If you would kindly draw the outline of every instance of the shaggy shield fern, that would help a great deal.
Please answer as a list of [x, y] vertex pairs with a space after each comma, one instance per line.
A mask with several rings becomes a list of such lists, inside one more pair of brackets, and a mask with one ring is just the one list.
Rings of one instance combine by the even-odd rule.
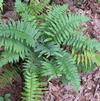
[[[69, 14], [67, 11], [68, 7], [65, 5], [62, 6], [58, 5], [51, 10], [44, 19], [43, 23], [40, 22], [37, 29], [37, 24], [34, 22], [29, 22], [29, 19], [22, 19], [21, 21], [13, 22], [15, 21], [10, 21], [6, 24], [2, 22], [1, 21], [0, 28], [0, 47], [4, 47], [4, 51], [1, 55], [2, 57], [0, 61], [0, 67], [8, 63], [15, 63], [16, 61], [20, 61], [20, 58], [24, 60], [24, 73], [25, 81], [24, 86], [23, 97], [22, 98], [27, 101], [39, 101], [42, 94], [43, 87], [42, 86], [43, 84], [40, 79], [47, 75], [50, 81], [53, 77], [61, 77], [63, 82], [68, 82], [68, 81], [72, 82], [73, 85], [76, 91], [78, 91], [78, 89], [80, 82], [78, 71], [78, 69], [82, 69], [83, 66], [86, 71], [96, 64], [97, 64], [96, 58], [94, 58], [96, 55], [95, 51], [100, 49], [100, 44], [96, 40], [92, 40], [84, 35], [78, 31], [77, 32], [77, 28], [79, 28], [81, 22], [85, 22], [88, 21], [88, 17], [82, 16], [78, 14]], [[22, 6], [24, 10], [21, 12], [24, 12], [23, 14], [25, 14], [25, 9], [26, 6], [20, 5]], [[29, 11], [27, 13], [24, 17], [28, 18]]]
[[88, 37], [87, 37], [78, 31], [76, 30], [80, 25], [80, 23], [88, 21], [88, 18], [84, 16], [82, 16], [78, 14], [68, 14], [67, 12], [67, 16], [65, 11], [67, 10], [67, 9], [66, 5], [60, 6], [59, 5], [55, 7], [54, 6], [53, 10], [50, 11], [47, 16], [45, 23], [43, 25], [43, 30], [45, 30], [44, 37], [45, 35], [45, 40], [49, 40], [46, 42], [50, 41], [49, 42], [53, 40], [59, 45], [64, 44], [62, 45], [66, 46], [66, 50], [68, 46], [69, 47], [71, 48], [70, 54], [74, 57], [73, 58], [76, 62], [77, 66], [78, 64], [82, 64], [84, 68], [91, 68], [92, 65], [93, 67], [92, 63], [94, 64], [96, 63], [97, 65], [96, 60], [93, 59], [94, 56], [95, 58], [95, 54], [96, 50], [99, 50], [100, 44], [100, 43], [95, 40], [96, 39], [91, 39]]

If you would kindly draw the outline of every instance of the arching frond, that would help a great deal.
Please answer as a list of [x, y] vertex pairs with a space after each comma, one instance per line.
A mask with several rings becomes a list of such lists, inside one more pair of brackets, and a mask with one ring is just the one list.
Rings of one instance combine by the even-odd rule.
[[33, 57], [29, 57], [26, 63], [24, 65], [24, 69], [25, 67], [24, 71], [25, 83], [24, 82], [25, 85], [24, 86], [23, 99], [25, 99], [25, 101], [40, 101], [40, 99], [43, 93], [42, 94], [43, 87], [42, 89], [42, 84], [39, 80], [39, 78], [37, 74], [37, 71], [36, 71], [38, 67], [33, 63], [34, 61], [33, 62]]
[[79, 87], [80, 83], [79, 75], [77, 69], [77, 67], [76, 67], [73, 59], [70, 54], [65, 51], [61, 50], [59, 50], [59, 51], [54, 53], [55, 58], [55, 62], [49, 62], [47, 61], [43, 62], [42, 66], [43, 64], [43, 75], [49, 76], [49, 79], [52, 79], [54, 77], [62, 77], [64, 81], [63, 82], [71, 81], [76, 90], [77, 91]]
[[58, 66], [60, 68], [60, 72], [61, 72], [64, 79], [65, 80], [71, 81], [72, 83], [72, 84], [76, 90], [77, 92], [80, 84], [80, 80], [77, 68], [73, 59], [71, 55], [65, 51], [58, 51], [60, 52], [56, 53], [56, 57]]
[[24, 59], [27, 54], [31, 51], [30, 49], [35, 47], [35, 44], [39, 35], [38, 34], [39, 31], [38, 30], [36, 27], [35, 22], [34, 24], [29, 22], [23, 22], [17, 21], [19, 22], [9, 21], [8, 24], [2, 23], [1, 22], [0, 29], [0, 46], [3, 47], [4, 47], [4, 51], [2, 55], [2, 58], [0, 62], [0, 66], [2, 66], [7, 63], [9, 62], [18, 61], [19, 61], [19, 57], [20, 58]]

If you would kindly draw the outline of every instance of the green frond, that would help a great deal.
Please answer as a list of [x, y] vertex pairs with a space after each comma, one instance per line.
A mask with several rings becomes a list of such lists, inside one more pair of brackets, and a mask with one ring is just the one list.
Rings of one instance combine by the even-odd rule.
[[23, 99], [26, 101], [40, 101], [40, 98], [42, 94], [41, 90], [43, 90], [39, 87], [41, 86], [39, 80], [38, 82], [38, 77], [35, 75], [37, 74], [35, 74], [31, 71], [30, 70], [26, 70], [25, 77], [25, 83], [23, 95]]
[[60, 51], [55, 54], [57, 62], [57, 64], [60, 69], [60, 74], [61, 72], [64, 79], [65, 80], [71, 81], [73, 86], [74, 86], [75, 90], [77, 91], [79, 87], [80, 83], [80, 80], [77, 68], [74, 61], [72, 57], [68, 52], [64, 51]]
[[24, 21], [18, 21], [16, 22], [12, 20], [13, 21], [9, 21], [8, 24], [6, 24], [2, 23], [0, 27], [0, 37], [2, 37], [7, 38], [5, 37], [9, 38], [10, 37], [12, 39], [14, 39], [21, 42], [22, 43], [26, 43], [26, 45], [33, 46], [34, 46], [35, 42], [34, 44], [35, 40], [34, 37], [35, 39], [37, 32], [38, 34], [38, 29], [36, 29], [36, 27], [35, 23], [32, 23]]
[[55, 52], [59, 50], [60, 49], [60, 45], [59, 47], [55, 42], [51, 42], [45, 43], [47, 42], [42, 42], [40, 43], [39, 43], [36, 45], [35, 52], [39, 52], [39, 56], [46, 55], [48, 57], [53, 55], [54, 53]]
[[[95, 53], [91, 51], [83, 50], [85, 51], [77, 53], [73, 50], [75, 49], [72, 50], [72, 55], [74, 60], [79, 68], [78, 67], [79, 71], [83, 71], [82, 70], [86, 72], [88, 72], [94, 69], [95, 66], [93, 65], [98, 63], [96, 62], [95, 57]], [[80, 67], [81, 67], [81, 68], [80, 69]]]
[[56, 18], [49, 19], [49, 17], [44, 25], [44, 27], [46, 35], [48, 35], [48, 37], [50, 37], [58, 43], [62, 44], [61, 43], [61, 42], [65, 42], [66, 40], [66, 39], [70, 38], [71, 35], [75, 35], [80, 34], [74, 30], [78, 27], [79, 27], [80, 23], [83, 22], [88, 21], [87, 17], [76, 14], [68, 15], [65, 14], [63, 15], [64, 14], [57, 16], [59, 18], [55, 19]]
[[4, 38], [0, 37], [1, 40], [0, 41], [1, 42], [0, 45], [3, 46], [4, 46], [5, 50], [8, 50], [9, 52], [13, 52], [18, 54], [20, 57], [24, 57], [26, 53], [27, 54], [29, 51], [27, 44], [26, 46], [18, 41], [14, 39], [6, 38]]
[[25, 64], [24, 65], [25, 69], [24, 70], [25, 83], [23, 95], [23, 99], [26, 101], [40, 101], [41, 95], [42, 97], [42, 93], [43, 87], [42, 89], [42, 84], [39, 80], [39, 78], [36, 72], [36, 68], [37, 68], [34, 64], [30, 57], [29, 58]]
[[4, 47], [5, 52], [2, 54], [2, 58], [0, 62], [1, 63], [0, 66], [2, 66], [9, 62], [18, 61], [20, 57], [21, 58], [24, 59], [27, 54], [31, 51], [30, 49], [35, 47], [37, 39], [39, 36], [38, 31], [39, 33], [39, 31], [36, 26], [35, 23], [26, 22], [22, 22], [18, 21], [19, 22], [9, 21], [8, 24], [6, 24], [2, 23], [0, 26], [0, 47]]
[[19, 60], [19, 54], [14, 53], [12, 52], [6, 51], [2, 53], [0, 61], [0, 68], [8, 63], [18, 62]]
[[[75, 34], [73, 37], [73, 35], [67, 39], [66, 40], [65, 45], [71, 47], [72, 49], [71, 53], [72, 53], [73, 58], [75, 61], [77, 65], [77, 66], [81, 67], [80, 70], [89, 71], [94, 70], [92, 69], [96, 66], [93, 64], [97, 64], [97, 63], [94, 58], [96, 54], [95, 55], [96, 50], [99, 50], [100, 43], [95, 40], [90, 39], [90, 38], [83, 35], [79, 35], [75, 36]], [[85, 69], [82, 69], [83, 68]]]
[[26, 69], [30, 69], [34, 70], [35, 74], [36, 72], [37, 66], [35, 64], [35, 58], [33, 53], [29, 54], [26, 56], [26, 62], [24, 64], [24, 68]]
[[[28, 8], [27, 5], [27, 4], [21, 2], [21, 0], [17, 0], [15, 3], [15, 7], [17, 12], [20, 13], [24, 12], [29, 12]], [[28, 10], [28, 11], [27, 11], [27, 10]]]
[[21, 0], [17, 0], [15, 3], [15, 6], [16, 10], [20, 15], [22, 20], [26, 21], [30, 21], [36, 18], [35, 17], [35, 16], [30, 15], [30, 9], [29, 9], [27, 4], [21, 2]]
[[59, 69], [56, 64], [53, 63], [49, 61], [43, 61], [42, 64], [42, 72], [43, 76], [48, 76], [48, 80], [51, 80], [53, 78], [62, 76], [61, 75], [61, 71], [60, 73]]
[[[47, 18], [47, 20], [51, 20], [57, 19], [60, 15], [65, 14], [65, 11], [66, 13], [68, 9], [68, 5], [66, 4], [62, 5], [64, 6], [58, 5], [57, 5], [51, 9], [48, 13]], [[53, 18], [54, 18], [55, 19], [53, 19]]]
[[42, 72], [44, 76], [48, 76], [49, 78], [50, 81], [53, 77], [61, 77], [63, 78], [63, 82], [66, 82], [71, 81], [76, 91], [78, 91], [79, 86], [80, 84], [80, 80], [77, 68], [73, 59], [70, 54], [65, 51], [61, 50], [58, 50], [60, 51], [54, 53], [54, 55], [55, 59], [51, 61], [47, 62], [49, 61], [46, 61], [42, 62], [42, 66], [43, 70], [42, 71], [44, 72]]
[[91, 51], [95, 51], [99, 49], [100, 43], [95, 40], [96, 39], [91, 39], [88, 37], [87, 37], [81, 33], [82, 34], [76, 35], [69, 35], [68, 39], [67, 37], [63, 44], [68, 45], [66, 46], [71, 46], [73, 48], [77, 51], [79, 51], [83, 52], [85, 50]]

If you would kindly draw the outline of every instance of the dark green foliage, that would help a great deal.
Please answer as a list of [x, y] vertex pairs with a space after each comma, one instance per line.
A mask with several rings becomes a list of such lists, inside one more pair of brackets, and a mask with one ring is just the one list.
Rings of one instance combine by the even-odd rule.
[[0, 101], [11, 101], [10, 96], [12, 95], [8, 93], [7, 95], [6, 93], [4, 97], [0, 96]]

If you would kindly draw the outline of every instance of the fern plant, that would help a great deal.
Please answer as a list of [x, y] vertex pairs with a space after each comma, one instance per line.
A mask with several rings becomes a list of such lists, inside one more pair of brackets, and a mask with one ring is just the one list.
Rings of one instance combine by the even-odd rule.
[[49, 1], [50, 0], [30, 0], [30, 3], [27, 5], [26, 3], [22, 3], [21, 0], [17, 0], [15, 4], [16, 10], [20, 15], [21, 16], [23, 20], [27, 20], [32, 21], [41, 17], [40, 15], [40, 17], [38, 16], [42, 11], [43, 13], [44, 8], [48, 5]]
[[45, 30], [44, 37], [45, 35], [45, 40], [43, 41], [47, 40], [45, 41], [50, 42], [53, 40], [55, 41], [57, 45], [61, 45], [62, 44], [66, 46], [66, 48], [69, 47], [71, 48], [70, 54], [73, 56], [74, 61], [76, 61], [77, 66], [82, 67], [82, 66], [79, 65], [83, 65], [84, 68], [88, 69], [92, 66], [92, 62], [94, 64], [96, 63], [97, 64], [95, 59], [95, 54], [96, 50], [99, 50], [100, 45], [99, 41], [98, 43], [95, 39], [90, 39], [90, 38], [85, 36], [84, 34], [77, 31], [76, 30], [76, 29], [80, 24], [82, 22], [88, 21], [88, 18], [84, 16], [82, 16], [78, 14], [67, 14], [67, 16], [65, 12], [67, 8], [66, 5], [63, 5], [62, 7], [58, 5], [59, 6], [56, 6], [53, 10], [49, 12], [45, 22], [47, 22], [42, 25], [44, 26], [43, 30]]
[[[40, 81], [42, 80], [40, 79], [47, 75], [50, 81], [53, 77], [61, 77], [63, 82], [65, 83], [71, 81], [76, 91], [78, 91], [79, 85], [80, 85], [80, 81], [78, 72], [78, 68], [82, 70], [83, 66], [85, 70], [97, 64], [96, 58], [94, 58], [96, 55], [95, 51], [100, 49], [100, 44], [96, 40], [92, 40], [76, 30], [80, 25], [81, 22], [85, 22], [88, 21], [88, 17], [82, 16], [78, 14], [70, 14], [67, 12], [68, 6], [64, 5], [62, 6], [58, 5], [48, 12], [47, 16], [43, 19], [44, 22], [37, 25], [36, 22], [30, 22], [28, 18], [29, 11], [24, 17], [26, 18], [19, 21], [15, 22], [11, 20], [6, 24], [2, 22], [1, 21], [0, 28], [0, 47], [4, 47], [4, 51], [1, 56], [2, 57], [0, 61], [0, 67], [8, 63], [15, 63], [20, 60], [20, 58], [24, 60], [24, 66], [23, 64], [24, 70], [23, 69], [25, 80], [22, 99], [26, 100], [27, 101], [39, 101], [41, 98], [44, 82]], [[25, 15], [25, 10], [26, 6], [22, 5], [23, 9], [22, 13], [23, 11]], [[60, 46], [65, 45], [66, 49]], [[70, 51], [67, 49], [70, 48]]]

